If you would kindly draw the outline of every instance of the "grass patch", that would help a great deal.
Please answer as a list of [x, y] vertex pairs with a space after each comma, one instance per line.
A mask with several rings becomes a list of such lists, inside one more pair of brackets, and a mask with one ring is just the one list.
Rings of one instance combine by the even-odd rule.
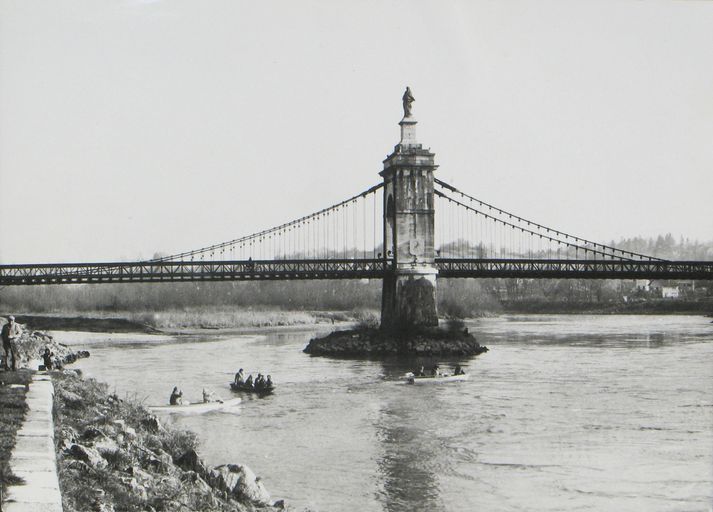
[[100, 332], [154, 332], [158, 330], [201, 329], [226, 329], [294, 326], [328, 323], [357, 321], [371, 310], [361, 309], [350, 311], [310, 311], [255, 307], [243, 308], [220, 306], [215, 307], [199, 306], [146, 312], [126, 311], [116, 311], [109, 313], [102, 311], [67, 312], [42, 315], [26, 315], [18, 316], [21, 321], [34, 329], [57, 330], [70, 330]]
[[0, 372], [0, 410], [0, 483], [4, 496], [7, 485], [21, 483], [21, 479], [13, 475], [8, 465], [12, 450], [15, 445], [15, 439], [17, 431], [22, 424], [27, 410], [25, 399], [27, 388], [11, 388], [10, 385], [15, 384], [25, 385], [29, 384], [32, 378], [32, 371], [22, 369], [15, 372], [7, 371]]
[[216, 329], [274, 327], [308, 325], [313, 324], [357, 321], [368, 310], [344, 311], [304, 311], [252, 308], [245, 309], [206, 307], [196, 307], [177, 310], [168, 310], [159, 312], [139, 313], [125, 312], [124, 314], [130, 321], [162, 330], [198, 328]]
[[160, 329], [204, 328], [213, 329], [251, 327], [266, 327], [285, 326], [309, 324], [318, 322], [318, 318], [309, 312], [297, 311], [265, 310], [247, 310], [204, 308], [191, 308], [189, 309], [137, 314], [133, 313], [127, 313], [130, 320]]

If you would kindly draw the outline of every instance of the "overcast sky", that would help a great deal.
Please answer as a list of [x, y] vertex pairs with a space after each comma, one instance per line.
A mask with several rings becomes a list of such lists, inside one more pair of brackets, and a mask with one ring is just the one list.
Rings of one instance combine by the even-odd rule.
[[712, 241], [713, 237], [713, 1], [566, 1], [498, 2], [330, 1], [10, 1], [0, 0], [0, 259], [1, 263], [87, 261], [148, 258], [158, 251], [172, 253], [242, 236], [315, 211], [377, 184], [382, 161], [398, 141], [402, 90], [411, 85], [419, 140], [437, 154], [438, 177], [478, 197], [542, 223], [595, 240], [665, 233]]

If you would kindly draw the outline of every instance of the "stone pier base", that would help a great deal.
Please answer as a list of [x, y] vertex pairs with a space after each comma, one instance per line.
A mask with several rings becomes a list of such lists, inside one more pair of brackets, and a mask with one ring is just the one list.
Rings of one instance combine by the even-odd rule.
[[381, 327], [387, 331], [409, 331], [426, 327], [433, 327], [438, 326], [438, 319], [436, 301], [436, 270], [419, 270], [410, 271], [401, 271], [386, 276], [383, 281], [382, 296]]
[[339, 357], [356, 357], [377, 358], [394, 356], [405, 357], [436, 356], [457, 356], [461, 357], [477, 355], [488, 351], [487, 347], [480, 345], [474, 336], [468, 333], [467, 329], [457, 330], [450, 330], [431, 327], [421, 329], [405, 334], [400, 334], [386, 331], [382, 329], [361, 329], [333, 332], [324, 337], [312, 339], [303, 351], [312, 355]]

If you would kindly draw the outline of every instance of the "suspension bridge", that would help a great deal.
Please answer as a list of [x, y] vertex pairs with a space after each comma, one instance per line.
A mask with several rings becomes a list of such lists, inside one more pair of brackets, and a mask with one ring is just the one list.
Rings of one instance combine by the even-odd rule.
[[435, 277], [459, 278], [689, 279], [713, 280], [713, 261], [671, 261], [618, 248], [547, 226], [476, 197], [436, 178], [435, 155], [416, 141], [416, 121], [409, 108], [412, 97], [404, 94], [404, 118], [400, 121], [401, 139], [384, 163], [380, 182], [356, 195], [313, 213], [277, 226], [224, 242], [146, 261], [122, 262], [0, 265], [0, 286], [88, 283], [319, 279], [383, 279], [382, 322], [432, 325], [437, 321], [435, 306]]

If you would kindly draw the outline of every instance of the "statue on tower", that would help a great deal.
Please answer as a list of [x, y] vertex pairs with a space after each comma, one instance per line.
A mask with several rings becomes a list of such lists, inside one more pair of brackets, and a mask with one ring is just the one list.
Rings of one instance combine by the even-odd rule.
[[412, 104], [415, 100], [411, 92], [410, 87], [407, 87], [402, 99], [403, 102], [404, 118], [411, 117]]

